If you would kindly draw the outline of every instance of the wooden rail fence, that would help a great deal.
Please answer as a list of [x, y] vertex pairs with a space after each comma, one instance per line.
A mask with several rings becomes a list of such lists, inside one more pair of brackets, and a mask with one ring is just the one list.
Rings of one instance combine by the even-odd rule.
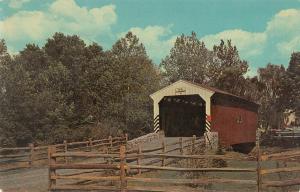
[[[184, 191], [189, 190], [190, 192], [197, 191], [217, 191], [215, 190], [209, 190], [189, 187], [192, 185], [225, 184], [238, 185], [251, 185], [259, 192], [270, 187], [283, 187], [300, 185], [300, 178], [295, 178], [288, 180], [282, 180], [278, 181], [270, 180], [265, 180], [265, 176], [269, 174], [275, 174], [283, 172], [291, 173], [300, 171], [299, 163], [298, 166], [278, 168], [270, 168], [264, 167], [264, 162], [269, 161], [294, 161], [299, 162], [300, 155], [300, 151], [288, 151], [280, 153], [266, 154], [260, 154], [259, 144], [257, 156], [244, 156], [238, 157], [229, 155], [201, 154], [194, 154], [196, 148], [204, 143], [202, 138], [193, 137], [186, 140], [179, 138], [178, 142], [171, 143], [161, 142], [161, 147], [150, 149], [143, 149], [140, 145], [135, 149], [127, 150], [125, 146], [120, 146], [118, 153], [113, 152], [109, 153], [83, 152], [58, 152], [56, 146], [50, 146], [48, 150], [49, 154], [49, 191], [64, 190], [88, 190], [121, 191], [121, 192], [130, 191]], [[164, 171], [188, 172], [215, 173], [219, 173], [234, 172], [254, 175], [254, 179], [231, 179], [222, 177], [216, 178], [208, 178], [180, 179], [141, 177], [143, 172], [150, 171], [158, 171]], [[233, 160], [241, 162], [248, 161], [254, 163], [255, 166], [245, 168], [237, 167], [186, 167], [170, 166], [183, 159], [187, 159], [202, 160], [200, 159], [222, 160], [226, 161]], [[67, 157], [92, 157], [103, 158], [103, 161], [95, 163], [59, 163], [57, 159]], [[76, 170], [81, 172], [71, 173], [66, 173], [65, 170]], [[109, 158], [113, 161], [104, 161]], [[106, 171], [110, 171], [108, 176]], [[223, 188], [222, 191], [227, 191]]]
[[[48, 149], [50, 146], [34, 146], [33, 144], [29, 144], [28, 147], [6, 148], [0, 148], [0, 171], [5, 171], [13, 169], [24, 168], [29, 168], [34, 166], [47, 165], [48, 153]], [[85, 151], [106, 150], [106, 153], [112, 151], [119, 150], [119, 146], [126, 144], [128, 139], [127, 134], [123, 135], [125, 136], [119, 137], [110, 137], [106, 139], [100, 139], [96, 140], [88, 139], [87, 141], [73, 142], [69, 142], [65, 141], [61, 144], [51, 145], [51, 147], [55, 147], [57, 152], [65, 152]], [[67, 162], [67, 157], [63, 159]]]

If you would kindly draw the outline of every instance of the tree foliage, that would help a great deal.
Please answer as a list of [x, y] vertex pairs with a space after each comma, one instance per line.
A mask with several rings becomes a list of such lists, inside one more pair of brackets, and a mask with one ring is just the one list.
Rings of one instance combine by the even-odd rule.
[[[146, 53], [145, 47], [141, 44], [136, 36], [129, 32], [125, 37], [120, 39], [114, 44], [110, 53], [112, 60], [111, 68], [118, 73], [115, 76], [114, 83], [116, 94], [112, 104], [116, 110], [113, 115], [122, 123], [123, 130], [135, 136], [148, 132], [151, 132], [152, 114], [151, 116], [152, 107], [149, 95], [157, 89], [159, 85], [159, 75], [158, 71]], [[148, 110], [141, 110], [146, 109]]]
[[56, 143], [65, 140], [79, 140], [90, 137], [103, 137], [109, 134], [119, 134], [126, 131], [133, 136], [145, 133], [150, 131], [151, 109], [149, 98], [149, 94], [157, 89], [159, 84], [159, 74], [157, 69], [148, 57], [144, 47], [132, 33], [128, 33], [125, 37], [118, 40], [111, 50], [103, 51], [102, 47], [95, 43], [87, 45], [77, 36], [70, 36], [59, 33], [55, 33], [41, 48], [33, 44], [28, 44], [19, 54], [12, 58], [8, 55], [5, 42], [1, 40], [0, 49], [1, 64], [0, 62], [1, 92], [0, 126], [2, 134], [0, 140], [1, 144], [6, 146], [25, 145], [30, 142], [41, 143]]
[[287, 69], [286, 76], [283, 82], [282, 91], [282, 103], [284, 103], [286, 107], [291, 109], [292, 110], [296, 110], [300, 111], [300, 52], [294, 52], [296, 53], [292, 53], [288, 68]]
[[129, 32], [123, 37], [117, 40], [110, 50], [104, 51], [102, 47], [95, 43], [88, 45], [79, 37], [75, 35], [65, 35], [61, 33], [56, 33], [48, 39], [42, 48], [34, 44], [29, 44], [18, 54], [12, 57], [8, 53], [4, 39], [0, 41], [0, 146], [19, 146], [26, 145], [30, 142], [47, 144], [61, 142], [65, 140], [80, 140], [90, 137], [103, 137], [120, 134], [126, 132], [135, 137], [152, 131], [152, 104], [149, 95], [155, 91], [163, 84], [168, 84], [182, 79], [215, 87], [256, 102], [260, 105], [259, 114], [260, 122], [263, 127], [277, 127], [284, 111], [288, 109], [300, 111], [300, 52], [292, 54], [288, 68], [272, 64], [258, 70], [258, 75], [253, 77], [245, 77], [248, 70], [248, 63], [240, 58], [238, 50], [230, 40], [222, 41], [210, 51], [194, 32], [189, 36], [183, 35], [179, 36], [169, 54], [162, 61], [159, 69], [149, 58], [143, 44], [139, 41], [138, 37]]
[[260, 104], [260, 118], [262, 126], [267, 128], [268, 127], [278, 127], [281, 120], [281, 114], [283, 110], [283, 107], [279, 104], [281, 104], [280, 100], [280, 96], [282, 92], [283, 79], [285, 76], [286, 72], [284, 67], [282, 66], [272, 64], [268, 64], [265, 68], [260, 68], [258, 71], [258, 76], [259, 82], [256, 83], [259, 83], [262, 87], [262, 88], [260, 92], [258, 100]]
[[211, 77], [209, 76], [208, 72], [213, 60], [213, 52], [207, 49], [204, 43], [197, 38], [196, 33], [192, 32], [191, 36], [182, 35], [176, 39], [174, 46], [170, 51], [170, 54], [163, 59], [161, 63], [161, 67], [162, 67], [165, 73], [164, 74], [167, 79], [170, 83], [174, 82], [180, 79], [184, 79], [192, 82], [201, 83], [205, 83], [209, 82]]
[[244, 76], [248, 69], [248, 65], [246, 61], [240, 59], [237, 48], [233, 45], [230, 40], [226, 42], [222, 40], [219, 45], [215, 45], [212, 50], [207, 49], [204, 43], [197, 38], [196, 34], [193, 31], [190, 36], [182, 35], [176, 39], [174, 46], [170, 51], [170, 54], [166, 58], [162, 60], [161, 65], [165, 77], [170, 83], [182, 79], [202, 84], [207, 84], [235, 94], [243, 96], [245, 91], [243, 85], [245, 85], [245, 80]]
[[208, 73], [209, 73], [212, 81], [211, 85], [221, 89], [240, 96], [244, 96], [245, 86], [245, 78], [244, 76], [248, 70], [248, 65], [245, 60], [241, 60], [236, 46], [232, 45], [231, 41], [229, 39], [226, 44], [222, 39], [220, 44], [213, 47], [214, 59]]

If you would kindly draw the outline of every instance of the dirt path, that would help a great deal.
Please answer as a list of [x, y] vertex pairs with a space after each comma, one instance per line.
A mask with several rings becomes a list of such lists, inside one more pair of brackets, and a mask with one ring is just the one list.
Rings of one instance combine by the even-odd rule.
[[33, 168], [31, 169], [25, 169], [13, 170], [3, 173], [2, 171], [0, 174], [0, 187], [3, 191], [4, 192], [35, 192], [42, 192], [47, 191], [48, 181], [48, 169], [46, 168]]

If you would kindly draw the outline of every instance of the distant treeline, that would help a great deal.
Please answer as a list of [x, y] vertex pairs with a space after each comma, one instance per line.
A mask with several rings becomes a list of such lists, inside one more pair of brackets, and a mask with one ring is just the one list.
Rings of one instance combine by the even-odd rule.
[[257, 77], [245, 77], [248, 70], [248, 63], [240, 58], [236, 47], [229, 41], [221, 41], [219, 45], [215, 45], [212, 50], [207, 49], [204, 43], [199, 40], [195, 33], [178, 37], [168, 56], [163, 59], [159, 66], [155, 65], [146, 52], [145, 48], [136, 36], [129, 32], [126, 36], [118, 40], [111, 49], [106, 51], [96, 43], [88, 45], [78, 36], [71, 36], [57, 33], [47, 40], [43, 48], [33, 44], [29, 44], [15, 56], [9, 55], [4, 39], [0, 43], [0, 146], [19, 146], [26, 145], [31, 142], [41, 144], [59, 143], [63, 140], [81, 140], [92, 137], [97, 138], [120, 134], [126, 132], [132, 138], [152, 131], [152, 102], [148, 96], [163, 86], [178, 80], [183, 79], [215, 87], [260, 103], [260, 122], [262, 126], [267, 127], [278, 125], [277, 117], [282, 117], [282, 112], [287, 109], [295, 110], [299, 106], [300, 88], [300, 53], [293, 53], [287, 70], [282, 66], [269, 64], [264, 68], [259, 69]]

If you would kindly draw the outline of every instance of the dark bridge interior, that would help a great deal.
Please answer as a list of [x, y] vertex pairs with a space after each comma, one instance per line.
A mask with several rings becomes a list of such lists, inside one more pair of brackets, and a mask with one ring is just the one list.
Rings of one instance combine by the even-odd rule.
[[180, 95], [176, 96], [165, 96], [159, 103], [159, 110], [160, 128], [165, 131], [165, 136], [170, 137], [189, 137], [193, 135], [200, 136], [204, 135], [205, 129], [205, 120], [206, 116], [205, 109], [205, 101], [198, 95]]

